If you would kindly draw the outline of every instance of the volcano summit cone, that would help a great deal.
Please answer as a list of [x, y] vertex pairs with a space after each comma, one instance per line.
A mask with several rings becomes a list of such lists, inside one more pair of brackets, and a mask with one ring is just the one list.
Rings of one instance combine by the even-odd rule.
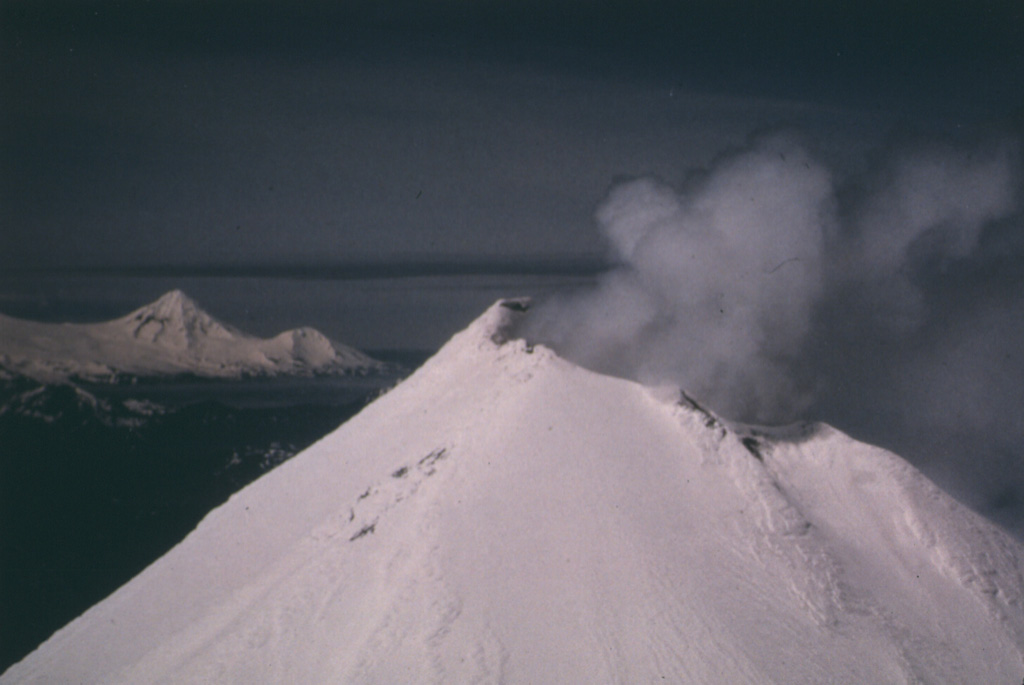
[[208, 515], [191, 535], [129, 583], [74, 621], [2, 677], [2, 682], [648, 682], [1019, 682], [1024, 675], [1024, 550], [1006, 534], [950, 498], [901, 458], [818, 424], [769, 431], [726, 422], [678, 389], [655, 389], [585, 370], [515, 336], [516, 321], [529, 313], [525, 300], [497, 302], [409, 378], [324, 439], [243, 490]]

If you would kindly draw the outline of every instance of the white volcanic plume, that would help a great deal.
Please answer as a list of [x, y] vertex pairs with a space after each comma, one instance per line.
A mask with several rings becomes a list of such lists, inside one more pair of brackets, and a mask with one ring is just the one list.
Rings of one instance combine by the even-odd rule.
[[1013, 147], [1003, 144], [965, 152], [943, 147], [924, 148], [898, 155], [867, 177], [845, 185], [791, 133], [756, 138], [748, 148], [728, 154], [677, 190], [648, 177], [615, 185], [597, 212], [597, 221], [616, 267], [594, 289], [548, 303], [529, 324], [526, 337], [546, 343], [587, 367], [647, 382], [668, 380], [682, 384], [729, 416], [764, 421], [790, 420], [806, 409], [819, 389], [820, 369], [829, 362], [809, 356], [807, 346], [835, 333], [815, 318], [823, 312], [843, 311], [867, 332], [880, 326], [904, 335], [918, 330], [924, 316], [925, 285], [919, 281], [921, 267], [967, 258], [974, 250], [984, 227], [1017, 211], [1019, 177]]
[[902, 453], [965, 499], [1024, 535], [1023, 425], [1018, 421], [1024, 383], [1024, 277], [1019, 266], [1024, 258], [1024, 184], [1018, 146], [1011, 137], [968, 143], [905, 142], [877, 155], [857, 173], [832, 167], [797, 135], [786, 133], [755, 137], [746, 147], [726, 154], [676, 188], [647, 177], [615, 185], [597, 211], [597, 223], [615, 266], [593, 287], [545, 302], [528, 322], [524, 335], [587, 367], [647, 383], [670, 382], [681, 385], [724, 415], [741, 420], [774, 423], [806, 418], [823, 419]]
[[824, 293], [826, 241], [835, 228], [831, 175], [789, 137], [764, 140], [749, 151], [723, 159], [712, 174], [694, 180], [682, 194], [654, 180], [641, 179], [614, 187], [597, 213], [598, 223], [609, 241], [613, 260], [620, 265], [596, 289], [547, 306], [529, 328], [528, 337], [549, 343], [583, 365], [650, 383], [667, 380], [683, 384], [727, 414], [752, 418], [791, 416], [806, 405], [787, 365], [797, 353], [811, 325], [812, 308]]
[[818, 424], [770, 433], [725, 423], [677, 389], [655, 389], [588, 371], [514, 337], [512, 326], [524, 302], [497, 304], [408, 379], [328, 437], [245, 489], [207, 517], [185, 541], [3, 675], [3, 682], [750, 682], [1017, 682], [1024, 671], [1024, 549], [979, 516], [957, 504], [901, 459]]

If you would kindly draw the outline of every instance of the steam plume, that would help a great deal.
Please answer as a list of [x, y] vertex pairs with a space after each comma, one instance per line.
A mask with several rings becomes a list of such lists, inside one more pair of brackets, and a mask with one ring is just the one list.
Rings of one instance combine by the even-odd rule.
[[[956, 441], [949, 430], [935, 432], [941, 417], [961, 422], [958, 432], [980, 436], [987, 454], [973, 456], [991, 481], [993, 464], [1019, 463], [1020, 451], [1008, 458], [1005, 435], [1024, 438], [1020, 414], [1024, 365], [1017, 350], [1024, 349], [1020, 264], [1024, 245], [1018, 148], [1005, 140], [963, 145], [920, 143], [890, 150], [860, 175], [847, 176], [821, 162], [798, 135], [786, 132], [755, 137], [745, 148], [723, 155], [707, 169], [697, 170], [677, 189], [649, 177], [616, 183], [595, 214], [614, 266], [594, 288], [544, 302], [530, 320], [525, 335], [588, 367], [648, 383], [671, 382], [680, 385], [727, 417], [756, 422], [783, 422], [801, 418], [821, 418], [900, 450], [931, 443], [931, 452], [917, 456], [942, 470], [940, 433], [947, 452]], [[953, 415], [951, 407], [951, 382], [970, 407]], [[992, 487], [964, 485], [969, 500], [981, 490], [988, 501], [995, 497]], [[1017, 468], [1012, 478], [995, 478], [1003, 486], [1022, 479]], [[1004, 433], [997, 446], [990, 437], [996, 428]]]

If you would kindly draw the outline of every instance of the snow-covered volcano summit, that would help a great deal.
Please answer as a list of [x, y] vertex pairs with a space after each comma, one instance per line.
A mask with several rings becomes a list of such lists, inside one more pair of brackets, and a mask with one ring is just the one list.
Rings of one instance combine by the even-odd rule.
[[1024, 550], [1008, 536], [949, 498], [902, 459], [819, 425], [771, 432], [726, 424], [678, 390], [657, 390], [584, 370], [513, 336], [525, 303], [514, 301], [496, 304], [411, 377], [319, 443], [241, 491], [207, 517], [188, 538], [124, 587], [63, 629], [1, 679], [5, 682], [666, 682], [751, 683], [889, 682], [1014, 683], [1024, 677]]
[[241, 332], [216, 320], [200, 308], [197, 303], [180, 290], [175, 289], [165, 294], [155, 301], [132, 312], [118, 321], [123, 324], [125, 330], [133, 339], [153, 344], [157, 344], [180, 349], [194, 347], [209, 339], [231, 340], [243, 335]]
[[0, 315], [0, 367], [45, 381], [61, 380], [70, 377], [101, 379], [123, 374], [142, 376], [185, 374], [214, 377], [232, 377], [261, 375], [331, 373], [367, 370], [380, 367], [379, 363], [355, 349], [333, 341], [312, 328], [293, 329], [268, 340], [250, 336], [213, 318], [181, 291], [175, 290], [119, 319], [95, 324], [49, 324], [22, 320]]

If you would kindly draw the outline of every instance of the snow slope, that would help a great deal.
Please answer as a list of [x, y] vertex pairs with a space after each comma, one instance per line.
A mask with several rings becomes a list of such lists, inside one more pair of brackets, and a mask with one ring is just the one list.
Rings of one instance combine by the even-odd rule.
[[336, 373], [378, 368], [380, 364], [359, 351], [332, 341], [311, 327], [289, 330], [269, 339], [261, 339], [243, 333], [214, 319], [181, 291], [175, 290], [120, 319], [96, 324], [50, 324], [21, 320], [0, 314], [0, 366], [47, 383], [74, 377], [86, 379], [108, 379], [122, 374], [141, 376], [185, 374], [213, 377], [236, 377], [258, 375]]
[[187, 539], [121, 589], [63, 629], [0, 679], [6, 682], [462, 682], [953, 683], [1018, 683], [1024, 676], [1024, 550], [1001, 531], [948, 497], [899, 457], [818, 425], [771, 431], [728, 425], [676, 389], [653, 389], [589, 372], [513, 337], [522, 302], [496, 304], [411, 377], [319, 443], [244, 489], [206, 517]]

